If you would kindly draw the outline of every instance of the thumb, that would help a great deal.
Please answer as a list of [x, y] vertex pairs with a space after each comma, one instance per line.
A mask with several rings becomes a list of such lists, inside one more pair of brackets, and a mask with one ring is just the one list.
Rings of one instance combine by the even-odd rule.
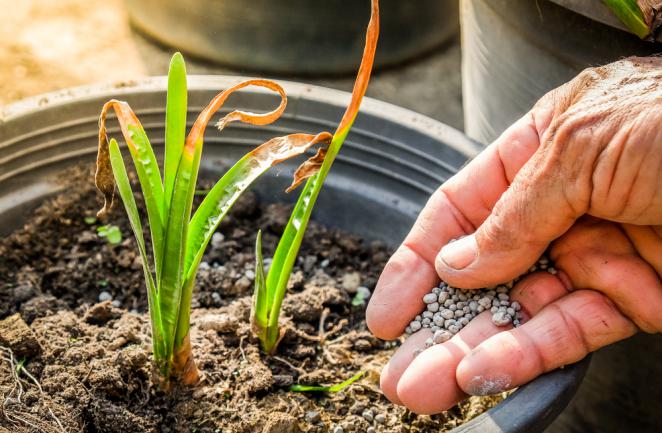
[[534, 264], [552, 241], [567, 231], [582, 213], [574, 209], [564, 193], [564, 177], [557, 162], [551, 163], [543, 149], [539, 149], [521, 169], [508, 189], [503, 193], [488, 216], [474, 233], [444, 246], [436, 257], [435, 264], [436, 270], [440, 277], [450, 285], [465, 288], [488, 287], [507, 282], [522, 274]]
[[454, 286], [465, 288], [487, 287], [510, 281], [523, 273], [535, 263], [551, 242], [566, 232], [579, 217], [587, 211], [590, 200], [591, 176], [597, 155], [595, 146], [591, 146], [591, 124], [596, 121], [591, 115], [583, 116], [581, 111], [570, 117], [567, 112], [581, 93], [592, 86], [601, 75], [594, 70], [587, 70], [571, 81], [545, 95], [534, 108], [534, 118], [540, 146], [521, 167], [508, 187], [498, 200], [487, 217], [473, 234], [444, 246], [436, 257], [435, 268], [441, 279]]

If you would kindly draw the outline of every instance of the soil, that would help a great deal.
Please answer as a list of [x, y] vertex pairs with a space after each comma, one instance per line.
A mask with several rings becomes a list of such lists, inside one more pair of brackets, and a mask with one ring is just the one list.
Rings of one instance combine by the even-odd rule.
[[[37, 207], [23, 226], [0, 242], [0, 362], [0, 432], [269, 432], [326, 432], [341, 424], [345, 432], [365, 432], [371, 425], [378, 432], [444, 432], [475, 416], [500, 401], [501, 397], [472, 398], [442, 414], [421, 417], [388, 402], [378, 390], [379, 372], [400, 342], [385, 342], [372, 337], [365, 324], [364, 307], [351, 305], [359, 285], [372, 290], [390, 252], [383, 242], [372, 242], [312, 223], [306, 236], [284, 305], [283, 323], [287, 331], [275, 357], [262, 356], [250, 331], [249, 317], [254, 270], [254, 245], [257, 229], [262, 227], [265, 258], [270, 256], [289, 215], [289, 205], [262, 203], [254, 193], [246, 194], [218, 229], [222, 235], [208, 246], [193, 300], [191, 335], [193, 350], [203, 378], [198, 386], [163, 394], [152, 379], [149, 319], [140, 260], [123, 210], [118, 206], [110, 218], [122, 230], [123, 242], [113, 246], [95, 233], [99, 223], [91, 220], [101, 202], [92, 184], [90, 166], [69, 173], [69, 190]], [[291, 383], [324, 384], [338, 383], [360, 371], [367, 371], [363, 379], [341, 392], [330, 394], [293, 393], [288, 390]]]

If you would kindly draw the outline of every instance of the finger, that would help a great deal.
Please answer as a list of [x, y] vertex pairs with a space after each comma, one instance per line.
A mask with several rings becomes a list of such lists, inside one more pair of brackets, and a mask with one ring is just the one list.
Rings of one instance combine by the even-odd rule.
[[622, 226], [626, 234], [641, 257], [656, 270], [658, 276], [662, 277], [662, 226], [639, 226], [628, 224], [623, 224]]
[[405, 240], [388, 262], [379, 280], [366, 312], [367, 323], [371, 331], [380, 338], [391, 339], [401, 335], [407, 323], [423, 309], [422, 296], [440, 280], [433, 264], [439, 249], [450, 240], [472, 232], [490, 213], [494, 205], [520, 168], [538, 147], [537, 128], [544, 127], [551, 113], [543, 105], [518, 121], [496, 141], [457, 174], [438, 189], [431, 197]]
[[605, 222], [581, 221], [557, 242], [551, 250], [551, 255], [557, 266], [567, 274], [573, 286], [578, 289], [587, 289], [592, 288], [602, 293], [615, 303], [618, 309], [644, 331], [652, 333], [662, 331], [662, 283], [655, 269], [640, 257], [629, 238], [616, 224]]
[[432, 335], [430, 329], [422, 329], [406, 339], [382, 370], [380, 377], [380, 389], [389, 400], [396, 404], [402, 404], [397, 394], [397, 383], [404, 372], [409, 365], [417, 355], [419, 351], [425, 349], [425, 340]]
[[436, 269], [442, 280], [456, 287], [471, 288], [490, 286], [513, 279], [528, 269], [551, 242], [565, 232], [579, 216], [587, 211], [590, 193], [592, 164], [597, 156], [599, 145], [586, 146], [592, 138], [590, 124], [595, 121], [600, 113], [584, 113], [575, 116], [566, 113], [581, 90], [591, 86], [597, 75], [588, 71], [567, 84], [551, 92], [541, 100], [552, 111], [547, 117], [550, 123], [544, 128], [537, 128], [541, 145], [518, 171], [507, 190], [501, 195], [490, 213], [474, 234], [447, 245], [440, 251], [435, 261]]
[[633, 335], [636, 331], [635, 325], [621, 314], [613, 303], [605, 296], [595, 291], [587, 290], [581, 290], [571, 293], [550, 304], [521, 327], [497, 334], [479, 345], [459, 363], [456, 372], [457, 382], [466, 393], [473, 395], [486, 395], [501, 392], [523, 384], [546, 372], [578, 361], [594, 350]]
[[[455, 378], [455, 369], [462, 358], [474, 347], [493, 335], [508, 328], [498, 327], [492, 323], [490, 314], [486, 312], [479, 315], [448, 342], [428, 348], [417, 357], [413, 357], [412, 347], [421, 347], [430, 333], [427, 329], [425, 336], [419, 336], [420, 332], [412, 336], [397, 352], [384, 370], [388, 374], [383, 374], [381, 381], [383, 390], [392, 401], [400, 402], [417, 413], [435, 413], [448, 409], [464, 397], [464, 393], [457, 384]], [[566, 294], [566, 289], [559, 279], [547, 273], [537, 273], [520, 281], [512, 290], [512, 298], [520, 302], [525, 316], [534, 315], [550, 302]], [[410, 339], [415, 341], [409, 346]]]

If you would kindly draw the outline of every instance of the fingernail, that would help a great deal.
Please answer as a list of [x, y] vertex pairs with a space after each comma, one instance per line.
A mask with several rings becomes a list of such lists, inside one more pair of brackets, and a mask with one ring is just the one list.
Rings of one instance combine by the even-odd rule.
[[470, 265], [475, 259], [477, 255], [477, 244], [474, 236], [467, 236], [450, 243], [443, 247], [440, 252], [440, 260], [448, 267], [457, 270], [463, 269]]

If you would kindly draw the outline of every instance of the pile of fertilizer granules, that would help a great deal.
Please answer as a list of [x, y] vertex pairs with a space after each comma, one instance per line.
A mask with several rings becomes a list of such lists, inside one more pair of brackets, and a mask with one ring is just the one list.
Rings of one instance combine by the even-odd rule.
[[532, 266], [527, 273], [505, 284], [489, 288], [465, 290], [452, 287], [443, 282], [422, 297], [427, 309], [415, 318], [406, 328], [405, 333], [412, 334], [423, 328], [430, 328], [434, 335], [425, 342], [427, 347], [445, 342], [458, 332], [480, 313], [484, 311], [490, 311], [493, 323], [498, 326], [505, 326], [512, 323], [516, 327], [520, 325], [521, 317], [519, 302], [510, 300], [509, 292], [517, 281], [524, 276], [539, 270], [545, 270], [553, 275], [557, 273], [547, 257], [543, 256]]

